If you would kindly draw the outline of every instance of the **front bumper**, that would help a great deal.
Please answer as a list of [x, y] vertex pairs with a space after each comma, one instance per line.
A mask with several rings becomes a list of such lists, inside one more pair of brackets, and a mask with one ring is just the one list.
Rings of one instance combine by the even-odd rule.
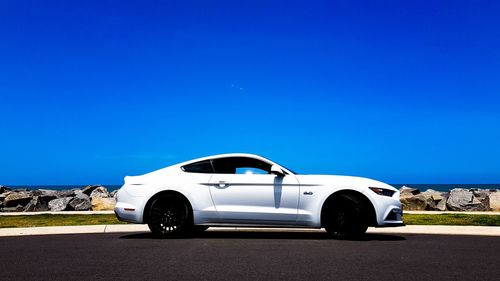
[[376, 195], [373, 201], [376, 212], [376, 227], [391, 227], [404, 226], [403, 219], [403, 212], [399, 198], [399, 192], [397, 192], [391, 197]]
[[381, 222], [378, 223], [377, 227], [391, 227], [404, 226], [403, 219], [403, 211], [401, 207], [395, 206], [393, 206], [386, 210], [386, 211]]

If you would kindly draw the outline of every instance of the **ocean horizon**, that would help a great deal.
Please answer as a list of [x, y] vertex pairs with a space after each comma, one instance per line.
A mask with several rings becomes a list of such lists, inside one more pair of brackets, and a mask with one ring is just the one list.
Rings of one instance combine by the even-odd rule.
[[[406, 183], [402, 184], [398, 183], [399, 184], [389, 184], [398, 189], [404, 186], [415, 188], [424, 191], [428, 189], [432, 189], [438, 191], [447, 192], [454, 188], [477, 189], [500, 189], [500, 183], [496, 184], [416, 184]], [[44, 189], [60, 190], [71, 189], [81, 189], [89, 185], [87, 184], [85, 185], [4, 185], [10, 188], [17, 189], [25, 189], [29, 190]], [[113, 191], [118, 189], [123, 185], [115, 184], [110, 185], [100, 184], [105, 187], [110, 191]]]

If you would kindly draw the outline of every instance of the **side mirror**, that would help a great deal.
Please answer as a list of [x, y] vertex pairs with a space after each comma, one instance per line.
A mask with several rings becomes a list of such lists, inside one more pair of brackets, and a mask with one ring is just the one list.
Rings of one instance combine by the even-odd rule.
[[284, 176], [285, 174], [283, 170], [278, 166], [274, 164], [274, 165], [271, 166], [270, 173], [273, 174], [277, 175], [278, 176]]

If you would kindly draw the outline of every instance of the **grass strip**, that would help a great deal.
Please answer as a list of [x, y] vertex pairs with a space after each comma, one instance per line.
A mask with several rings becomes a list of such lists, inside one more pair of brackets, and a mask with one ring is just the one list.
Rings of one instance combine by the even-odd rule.
[[403, 219], [404, 223], [408, 225], [440, 225], [481, 226], [500, 226], [500, 215], [461, 214], [404, 214]]
[[[111, 214], [74, 215], [56, 214], [44, 214], [40, 215], [12, 216], [0, 216], [0, 228], [30, 227], [53, 226], [95, 225], [114, 224], [125, 224], [116, 219], [115, 215]], [[461, 225], [484, 226], [500, 226], [500, 215], [480, 215], [476, 214], [472, 215], [464, 214], [404, 214], [404, 223], [408, 225]]]
[[55, 226], [65, 226], [88, 225], [120, 224], [125, 224], [119, 221], [114, 214], [93, 214], [79, 215], [57, 214], [42, 214], [40, 215], [12, 216], [0, 216], [0, 228], [30, 227]]

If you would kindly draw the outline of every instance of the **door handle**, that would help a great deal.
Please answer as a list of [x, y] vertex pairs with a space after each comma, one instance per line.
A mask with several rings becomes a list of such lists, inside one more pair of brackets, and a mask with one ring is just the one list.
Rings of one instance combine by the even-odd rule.
[[228, 186], [229, 184], [227, 182], [223, 181], [219, 181], [218, 185], [220, 188], [224, 188]]

